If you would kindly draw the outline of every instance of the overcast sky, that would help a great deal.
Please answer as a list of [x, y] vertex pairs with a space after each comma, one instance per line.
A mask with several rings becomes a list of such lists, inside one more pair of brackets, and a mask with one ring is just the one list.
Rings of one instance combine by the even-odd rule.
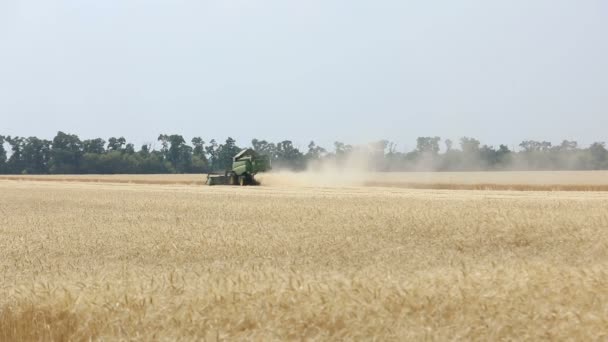
[[58, 130], [79, 134], [81, 138], [123, 136], [137, 144], [154, 141], [161, 132], [222, 139], [230, 135], [244, 146], [254, 137], [274, 140], [291, 139], [302, 148], [312, 139], [328, 147], [336, 140], [359, 143], [385, 138], [397, 142], [400, 148], [413, 149], [416, 136], [435, 135], [455, 139], [461, 136], [477, 136], [483, 143], [516, 145], [523, 139], [553, 140], [575, 139], [585, 144], [595, 141], [608, 141], [608, 1], [599, 0], [461, 0], [457, 1], [353, 0], [189, 0], [97, 0], [0, 0], [0, 134], [52, 138]]

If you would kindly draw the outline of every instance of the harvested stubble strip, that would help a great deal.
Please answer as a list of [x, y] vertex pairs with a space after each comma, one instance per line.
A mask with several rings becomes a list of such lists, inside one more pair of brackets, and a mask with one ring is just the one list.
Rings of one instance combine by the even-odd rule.
[[181, 180], [177, 179], [173, 180], [169, 179], [165, 180], [159, 179], [132, 179], [126, 178], [122, 179], [118, 178], [67, 178], [69, 177], [61, 178], [53, 178], [18, 176], [13, 177], [0, 177], [0, 180], [46, 182], [60, 182], [105, 183], [132, 184], [170, 185], [203, 185], [205, 181], [185, 180]]
[[[513, 191], [571, 191], [594, 192], [608, 191], [608, 184], [599, 184], [595, 185], [589, 184], [508, 184], [486, 183], [436, 183], [414, 182], [384, 181], [366, 181], [361, 184], [367, 187], [380, 187], [414, 189], [443, 190]], [[33, 176], [0, 176], [0, 180], [25, 181], [48, 182], [67, 182], [100, 183], [135, 184], [166, 185], [195, 185], [199, 186], [205, 184], [204, 180], [184, 179], [172, 179], [168, 176], [167, 179], [148, 178], [130, 178], [126, 175], [125, 178], [103, 177], [55, 177]], [[300, 184], [299, 187], [306, 187], [305, 184]]]
[[608, 185], [588, 185], [566, 184], [469, 184], [435, 183], [408, 183], [392, 182], [368, 181], [363, 185], [373, 187], [389, 187], [398, 188], [421, 189], [444, 190], [484, 190], [507, 191], [585, 191], [589, 192], [600, 191], [608, 191]]

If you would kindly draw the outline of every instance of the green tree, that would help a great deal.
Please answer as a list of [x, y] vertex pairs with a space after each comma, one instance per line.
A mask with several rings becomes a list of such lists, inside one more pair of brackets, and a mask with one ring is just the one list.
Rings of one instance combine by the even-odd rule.
[[206, 159], [204, 146], [205, 148], [205, 141], [203, 141], [203, 139], [199, 137], [194, 137], [191, 141], [193, 148], [193, 155], [196, 156]]
[[99, 138], [95, 138], [97, 139], [84, 140], [83, 143], [83, 153], [103, 154], [105, 151], [105, 143], [106, 143], [103, 139]]
[[205, 148], [205, 142], [201, 137], [196, 137], [191, 140], [193, 148], [192, 155], [192, 172], [199, 172], [203, 173], [209, 171], [209, 167], [208, 162], [206, 155]]
[[542, 142], [531, 140], [527, 140], [522, 142], [519, 146], [523, 149], [524, 152], [545, 152], [550, 150], [552, 146], [552, 142], [542, 141]]
[[137, 153], [143, 158], [144, 158], [150, 155], [151, 146], [149, 144], [145, 144], [143, 145], [142, 145], [139, 152]]
[[135, 153], [135, 146], [131, 143], [129, 143], [125, 145], [124, 151], [125, 153], [130, 155]]
[[275, 144], [273, 143], [269, 143], [268, 141], [264, 140], [253, 139], [252, 142], [252, 147], [255, 151], [261, 155], [264, 155], [269, 157], [273, 162], [277, 160], [277, 148]]
[[497, 165], [499, 165], [501, 169], [507, 167], [511, 164], [512, 160], [512, 153], [508, 146], [501, 144], [496, 152], [496, 159]]
[[51, 142], [47, 140], [36, 138], [38, 137], [30, 137], [24, 140], [22, 153], [24, 166], [25, 168], [22, 172], [30, 174], [45, 174], [49, 173], [49, 165], [51, 154]]
[[211, 166], [212, 169], [217, 170], [215, 167], [217, 165], [218, 159], [218, 151], [219, 147], [218, 144], [215, 139], [212, 139], [209, 143], [209, 145], [205, 147], [205, 150], [208, 157], [208, 161]]
[[104, 162], [103, 157], [106, 153], [102, 154], [92, 153], [84, 153], [82, 159], [80, 167], [80, 172], [84, 174], [106, 174], [111, 173], [107, 165], [104, 165], [103, 162]]
[[288, 168], [296, 170], [300, 170], [305, 168], [306, 161], [303, 154], [298, 149], [294, 147], [292, 141], [286, 140], [281, 142], [277, 143], [277, 164], [281, 167]]
[[437, 137], [421, 137], [417, 138], [417, 147], [416, 149], [418, 153], [425, 154], [429, 154], [434, 156], [438, 155], [440, 149], [439, 144], [442, 138], [435, 136]]
[[216, 164], [212, 165], [215, 170], [227, 170], [232, 169], [233, 157], [242, 150], [236, 145], [236, 141], [230, 137], [228, 137], [224, 144], [220, 145], [217, 150], [217, 157]]
[[589, 153], [591, 157], [591, 168], [596, 170], [603, 169], [608, 167], [608, 151], [605, 146], [605, 142], [594, 142], [589, 148]]
[[7, 155], [5, 147], [6, 138], [4, 136], [0, 135], [0, 173], [5, 173], [7, 172], [6, 167]]
[[158, 139], [161, 143], [163, 147], [164, 158], [171, 164], [175, 171], [180, 173], [189, 172], [192, 164], [192, 147], [186, 145], [184, 137], [176, 134], [168, 135], [161, 134]]
[[549, 170], [553, 168], [553, 162], [554, 156], [552, 156], [552, 146], [551, 142], [544, 141], [526, 140], [519, 145], [522, 150], [518, 159], [525, 164], [525, 168], [531, 170]]
[[466, 155], [477, 155], [480, 151], [480, 141], [476, 139], [467, 137], [463, 137], [460, 141], [461, 148], [462, 152]]
[[118, 138], [112, 137], [108, 139], [108, 151], [122, 151], [126, 143], [126, 139], [123, 137]]
[[59, 131], [53, 140], [51, 149], [50, 172], [56, 174], [75, 174], [80, 172], [80, 165], [83, 154], [83, 150], [82, 143], [77, 135], [68, 134]]
[[[479, 160], [477, 164], [477, 168], [485, 170], [492, 169], [498, 164], [498, 154], [494, 147], [488, 145], [484, 145], [478, 150]], [[472, 166], [475, 167], [475, 165]]]
[[320, 160], [327, 152], [323, 147], [317, 146], [315, 142], [311, 141], [308, 146], [308, 151], [305, 156], [307, 160], [311, 161]]
[[578, 150], [578, 142], [576, 141], [563, 140], [559, 147], [558, 148], [559, 151], [574, 151]]
[[140, 150], [141, 161], [140, 162], [139, 168], [141, 171], [141, 173], [158, 174], [174, 172], [171, 165], [165, 161], [163, 156], [161, 152], [157, 151], [150, 151], [146, 156], [142, 155]]
[[466, 164], [463, 160], [463, 152], [460, 150], [451, 148], [450, 144], [450, 148], [446, 149], [446, 151], [443, 155], [438, 170], [443, 171], [461, 171], [467, 168]]
[[339, 160], [343, 160], [346, 156], [352, 152], [353, 148], [351, 145], [346, 144], [342, 142], [336, 141], [335, 143], [334, 141], [334, 146], [336, 158]]
[[492, 147], [485, 145], [482, 148], [480, 141], [476, 139], [467, 137], [461, 137], [460, 143], [462, 154], [460, 169], [463, 170], [477, 170], [489, 168], [493, 163], [495, 151]]
[[20, 137], [16, 136], [14, 137], [9, 136], [5, 139], [9, 143], [11, 150], [11, 154], [7, 162], [7, 167], [10, 173], [20, 174], [24, 172], [26, 167], [24, 158], [23, 157], [23, 151], [25, 143], [25, 138]]
[[134, 159], [130, 158], [130, 155], [118, 150], [113, 150], [101, 155], [98, 155], [99, 161], [99, 173], [106, 174], [127, 174], [136, 173], [138, 170], [137, 164]]

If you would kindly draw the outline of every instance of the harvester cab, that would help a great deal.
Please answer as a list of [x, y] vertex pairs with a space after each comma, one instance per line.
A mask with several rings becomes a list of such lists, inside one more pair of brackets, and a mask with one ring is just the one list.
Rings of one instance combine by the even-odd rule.
[[260, 155], [252, 149], [244, 149], [233, 157], [233, 162], [231, 170], [227, 170], [224, 174], [208, 174], [206, 185], [260, 185], [255, 179], [257, 173], [269, 171], [271, 167], [270, 157], [266, 156]]

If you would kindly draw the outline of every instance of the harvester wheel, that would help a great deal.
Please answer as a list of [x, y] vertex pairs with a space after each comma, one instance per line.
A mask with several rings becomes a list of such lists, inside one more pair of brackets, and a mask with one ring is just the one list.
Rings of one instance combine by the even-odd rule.
[[238, 176], [234, 174], [232, 174], [229, 176], [229, 180], [228, 184], [231, 185], [237, 185], [238, 183]]

